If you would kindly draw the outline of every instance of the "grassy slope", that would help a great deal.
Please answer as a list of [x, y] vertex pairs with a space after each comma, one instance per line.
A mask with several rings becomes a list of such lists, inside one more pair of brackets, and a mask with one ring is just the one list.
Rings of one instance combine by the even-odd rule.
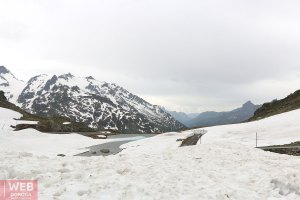
[[249, 119], [248, 121], [253, 121], [261, 119], [268, 117], [297, 109], [300, 109], [300, 90], [297, 90], [297, 91], [291, 94], [285, 98], [280, 100], [275, 100], [271, 102], [263, 104], [262, 107], [255, 111], [254, 116]]

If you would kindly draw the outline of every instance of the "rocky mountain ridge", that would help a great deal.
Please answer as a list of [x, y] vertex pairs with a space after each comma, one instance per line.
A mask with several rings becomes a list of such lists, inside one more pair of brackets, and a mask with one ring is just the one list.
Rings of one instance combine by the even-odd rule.
[[[16, 130], [20, 130], [28, 128], [32, 128], [42, 132], [55, 133], [77, 132], [94, 132], [95, 130], [91, 128], [90, 128], [85, 124], [73, 121], [68, 118], [64, 117], [55, 116], [47, 117], [43, 117], [28, 113], [19, 107], [12, 103], [8, 101], [6, 97], [4, 92], [0, 90], [0, 107], [15, 111], [23, 115], [20, 119], [16, 119], [16, 125], [12, 125], [12, 127]], [[26, 124], [26, 121], [33, 121], [38, 122], [35, 124]], [[21, 120], [21, 122], [17, 121]]]
[[0, 90], [3, 90], [9, 98], [8, 100], [14, 102], [23, 109], [34, 114], [42, 116], [60, 116], [67, 117], [75, 121], [87, 124], [92, 128], [95, 128], [100, 130], [109, 129], [117, 130], [123, 133], [159, 133], [169, 131], [177, 131], [186, 127], [173, 118], [170, 114], [166, 112], [159, 106], [151, 104], [139, 97], [131, 93], [125, 89], [115, 84], [96, 80], [92, 77], [76, 77], [70, 73], [61, 75], [55, 75], [51, 76], [45, 74], [36, 76], [32, 78], [26, 83], [20, 81], [8, 70], [3, 65], [0, 69]]

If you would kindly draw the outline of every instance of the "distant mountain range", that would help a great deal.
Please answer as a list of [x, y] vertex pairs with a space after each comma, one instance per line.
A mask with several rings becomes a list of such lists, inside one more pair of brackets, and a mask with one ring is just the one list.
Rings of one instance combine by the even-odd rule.
[[226, 112], [218, 112], [210, 111], [201, 113], [196, 116], [197, 117], [191, 118], [189, 115], [182, 112], [178, 112], [170, 111], [169, 113], [176, 119], [188, 127], [202, 127], [220, 125], [238, 123], [248, 120], [260, 106], [261, 105], [255, 105], [250, 101], [248, 101], [239, 108]]
[[193, 118], [191, 117], [187, 114], [183, 112], [170, 111], [166, 111], [168, 112], [177, 120], [183, 124], [185, 124]]
[[[261, 105], [255, 105], [249, 101], [245, 103], [242, 107], [226, 112], [216, 112], [212, 111], [200, 113], [195, 113], [187, 114], [183, 112], [167, 111], [160, 106], [150, 104], [141, 98], [129, 92], [125, 89], [115, 84], [96, 80], [92, 77], [76, 77], [70, 73], [61, 75], [39, 75], [32, 78], [27, 82], [22, 81], [18, 79], [4, 66], [0, 66], [0, 90], [4, 91], [5, 97], [11, 102], [30, 113], [45, 117], [54, 116], [65, 117], [75, 122], [81, 122], [87, 125], [94, 130], [105, 130], [109, 129], [119, 131], [123, 133], [157, 133], [181, 130], [187, 127], [200, 127], [238, 123], [249, 120], [256, 120], [300, 108], [300, 90], [281, 100], [277, 100]], [[83, 127], [85, 127], [80, 125], [73, 130]]]
[[3, 66], [0, 66], [0, 90], [4, 91], [6, 96], [9, 101], [15, 104], [28, 112], [42, 116], [57, 116], [68, 117], [74, 121], [86, 123], [90, 128], [95, 128], [100, 130], [109, 129], [117, 130], [123, 133], [158, 133], [170, 131], [177, 131], [186, 127], [166, 112], [159, 106], [151, 104], [139, 97], [129, 92], [125, 89], [115, 84], [96, 80], [92, 77], [76, 77], [71, 74], [55, 75], [51, 76], [46, 74], [36, 76], [30, 79], [27, 83], [17, 79], [10, 71]]

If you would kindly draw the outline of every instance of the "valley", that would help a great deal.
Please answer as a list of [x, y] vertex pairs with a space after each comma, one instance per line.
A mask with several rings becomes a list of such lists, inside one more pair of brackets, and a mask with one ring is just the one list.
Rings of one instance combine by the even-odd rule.
[[253, 1], [230, 0], [198, 1], [172, 0], [107, 0], [103, 1], [41, 0], [0, 0], [0, 200], [300, 200], [300, 25], [300, 0], [279, 1], [275, 0]]

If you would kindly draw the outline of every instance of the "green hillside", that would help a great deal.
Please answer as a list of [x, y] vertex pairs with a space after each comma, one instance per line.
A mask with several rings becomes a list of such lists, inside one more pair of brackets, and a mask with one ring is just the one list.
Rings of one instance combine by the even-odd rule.
[[274, 100], [271, 102], [263, 104], [260, 108], [255, 111], [254, 116], [249, 119], [248, 121], [252, 121], [262, 119], [268, 117], [297, 109], [300, 109], [300, 90], [297, 90], [297, 91], [291, 94], [285, 98], [280, 100]]

